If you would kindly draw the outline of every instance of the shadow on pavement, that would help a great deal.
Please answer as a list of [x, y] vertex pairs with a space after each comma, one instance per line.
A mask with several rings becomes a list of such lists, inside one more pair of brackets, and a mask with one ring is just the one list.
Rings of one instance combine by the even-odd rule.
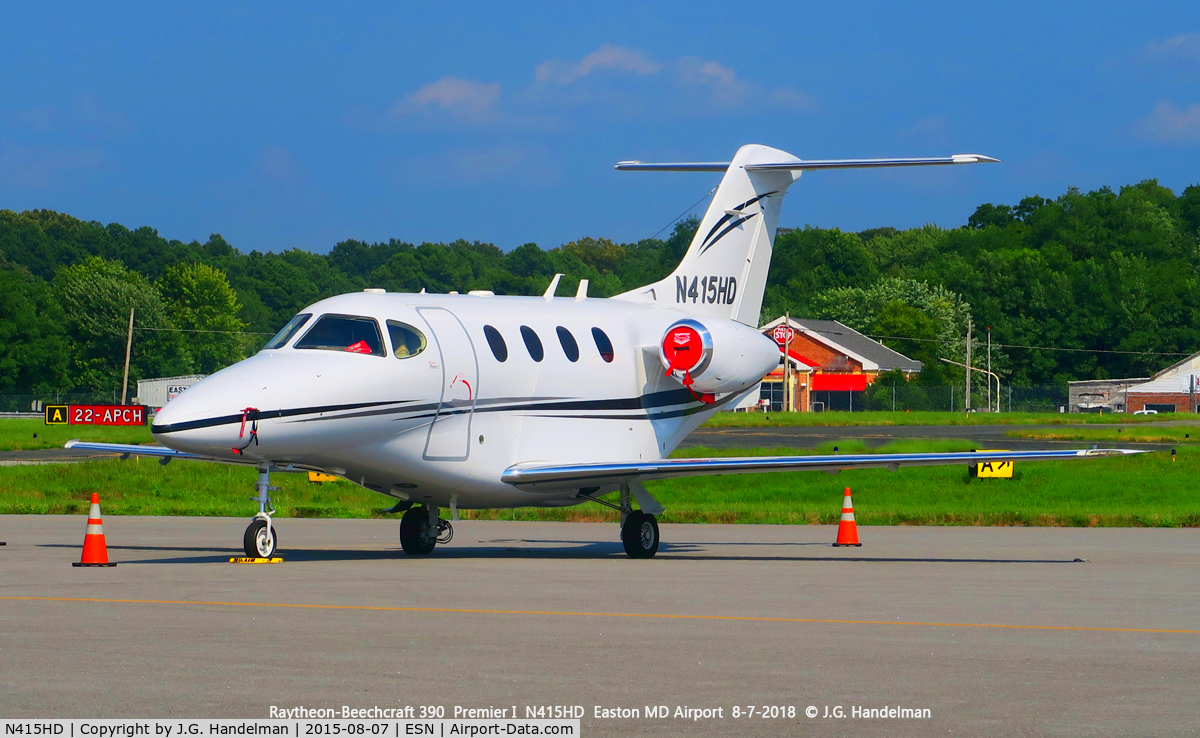
[[[277, 554], [287, 562], [324, 562], [379, 561], [411, 559], [625, 559], [622, 545], [614, 542], [554, 541], [521, 540], [514, 543], [557, 544], [552, 546], [516, 547], [475, 546], [471, 547], [439, 547], [430, 557], [410, 557], [400, 549], [283, 549]], [[660, 546], [659, 559], [667, 561], [749, 561], [921, 563], [1036, 564], [1060, 564], [1085, 563], [1083, 559], [1022, 559], [862, 556], [741, 555], [706, 553], [706, 546], [814, 545], [828, 547], [825, 543], [770, 544], [766, 543], [664, 543]], [[244, 556], [242, 550], [204, 547], [139, 546], [109, 546], [109, 551], [193, 552], [206, 555], [189, 555], [117, 561], [122, 564], [182, 564], [227, 563], [229, 558]], [[40, 544], [44, 547], [77, 548], [64, 544]]]

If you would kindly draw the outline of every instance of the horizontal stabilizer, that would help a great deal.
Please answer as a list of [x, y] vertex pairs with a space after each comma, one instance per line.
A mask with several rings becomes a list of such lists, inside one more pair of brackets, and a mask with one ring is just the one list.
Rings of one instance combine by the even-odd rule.
[[[992, 163], [1001, 161], [992, 157], [976, 154], [956, 154], [945, 157], [811, 160], [770, 163], [756, 163], [743, 165], [746, 171], [800, 171], [845, 168], [869, 168]], [[615, 165], [615, 169], [622, 171], [671, 171], [722, 172], [728, 169], [730, 162], [656, 163], [645, 163], [638, 161], [624, 161]]]
[[563, 465], [518, 464], [511, 467], [502, 474], [501, 480], [522, 489], [534, 491], [549, 491], [690, 476], [797, 471], [824, 471], [834, 473], [844, 470], [866, 468], [884, 468], [894, 471], [903, 466], [924, 466], [970, 464], [992, 462], [1049, 460], [1074, 460], [1148, 453], [1140, 450], [1110, 449], [1087, 449], [1083, 450], [1056, 450], [930, 453], [711, 458]]

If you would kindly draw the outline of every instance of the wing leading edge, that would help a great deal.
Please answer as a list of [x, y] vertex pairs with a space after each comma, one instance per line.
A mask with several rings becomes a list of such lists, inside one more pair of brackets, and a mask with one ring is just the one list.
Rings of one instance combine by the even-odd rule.
[[967, 464], [983, 462], [1084, 459], [1139, 454], [1147, 451], [1119, 449], [1011, 451], [990, 453], [970, 452], [756, 457], [738, 457], [691, 459], [668, 459], [652, 461], [574, 464], [570, 465], [518, 464], [508, 468], [502, 475], [502, 481], [529, 491], [550, 491], [691, 476], [794, 471], [823, 471], [834, 473], [849, 469], [882, 468], [895, 471], [902, 466], [925, 466]]
[[107, 452], [120, 455], [124, 458], [131, 456], [142, 456], [162, 459], [164, 464], [173, 459], [204, 461], [240, 465], [256, 465], [263, 463], [261, 459], [248, 458], [241, 460], [220, 459], [212, 457], [182, 452], [162, 446], [89, 442], [73, 439], [64, 444], [64, 448], [70, 448], [93, 451]]

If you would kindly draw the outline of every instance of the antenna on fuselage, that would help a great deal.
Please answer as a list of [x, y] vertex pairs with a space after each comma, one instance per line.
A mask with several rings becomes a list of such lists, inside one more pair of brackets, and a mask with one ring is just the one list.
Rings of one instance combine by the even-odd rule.
[[551, 282], [543, 296], [545, 300], [552, 301], [554, 297], [561, 278], [564, 274], [555, 274]]

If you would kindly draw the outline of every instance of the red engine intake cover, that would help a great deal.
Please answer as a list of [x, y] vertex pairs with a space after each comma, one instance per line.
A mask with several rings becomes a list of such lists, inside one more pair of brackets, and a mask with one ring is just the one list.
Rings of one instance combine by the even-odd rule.
[[693, 369], [703, 359], [703, 352], [702, 339], [698, 331], [689, 326], [683, 325], [669, 330], [664, 338], [662, 349], [664, 355], [670, 364], [670, 369], [678, 371], [687, 371]]

